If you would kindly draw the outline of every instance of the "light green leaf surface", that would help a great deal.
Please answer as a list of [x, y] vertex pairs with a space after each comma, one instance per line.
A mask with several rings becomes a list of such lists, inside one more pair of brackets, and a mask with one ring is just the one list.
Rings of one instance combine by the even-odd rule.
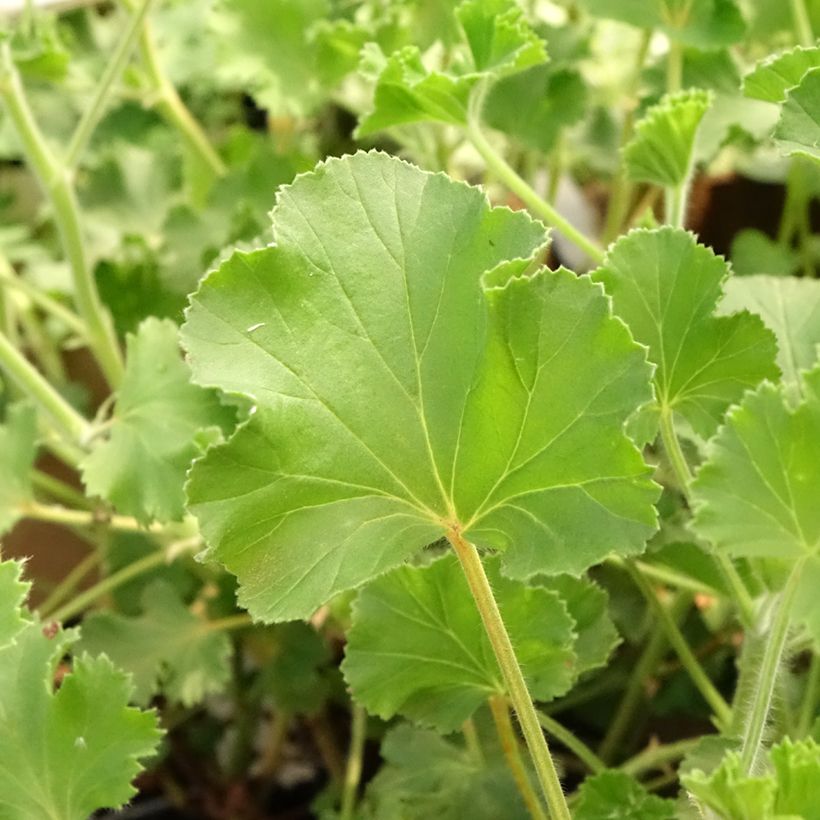
[[712, 93], [700, 89], [693, 89], [666, 96], [656, 105], [651, 107], [635, 127], [634, 135], [623, 151], [624, 164], [629, 177], [637, 181], [645, 181], [668, 187], [678, 187], [686, 180], [691, 166], [694, 143], [699, 124], [713, 101]]
[[660, 29], [672, 39], [703, 49], [720, 47], [736, 42], [743, 37], [745, 26], [741, 12], [735, 0], [582, 0], [582, 4], [595, 16], [622, 21], [643, 29]]
[[612, 298], [615, 312], [627, 323], [635, 339], [649, 347], [649, 358], [656, 366], [654, 381], [658, 405], [681, 413], [701, 436], [707, 437], [715, 431], [727, 407], [766, 377], [774, 378], [779, 374], [774, 362], [776, 347], [773, 334], [766, 329], [759, 317], [746, 313], [718, 317], [714, 314], [728, 270], [726, 263], [709, 249], [697, 243], [693, 235], [683, 230], [665, 227], [654, 230], [635, 230], [618, 240], [609, 250], [602, 266], [592, 274], [594, 280], [603, 282]]
[[796, 743], [787, 738], [773, 747], [769, 753], [774, 767], [777, 783], [777, 792], [775, 800], [775, 814], [786, 817], [791, 816], [812, 820], [820, 819], [820, 745], [809, 737]]
[[35, 412], [30, 406], [20, 404], [10, 406], [7, 410], [5, 424], [0, 425], [0, 534], [9, 531], [22, 515], [22, 507], [33, 498], [30, 474], [36, 454], [37, 425]]
[[356, 586], [398, 564], [454, 526], [478, 545], [504, 551], [505, 572], [516, 577], [585, 569], [611, 551], [638, 553], [654, 527], [655, 486], [639, 453], [622, 432], [625, 419], [649, 398], [649, 370], [642, 351], [610, 310], [601, 288], [564, 270], [525, 276], [544, 243], [544, 229], [523, 213], [490, 207], [482, 192], [381, 154], [361, 154], [328, 162], [281, 191], [273, 217], [277, 246], [234, 256], [208, 277], [192, 298], [183, 335], [196, 380], [253, 398], [258, 409], [227, 445], [212, 448], [193, 468], [188, 492], [213, 556], [240, 577], [242, 605], [263, 620], [304, 618], [339, 591]]
[[[401, 567], [367, 585], [355, 601], [343, 670], [354, 698], [370, 712], [387, 720], [398, 713], [445, 733], [456, 730], [490, 696], [507, 692], [502, 676], [462, 570], [454, 555], [446, 555], [425, 567]], [[483, 561], [530, 691], [537, 700], [549, 700], [569, 690], [573, 679], [573, 621], [558, 594], [501, 577], [497, 557], [488, 557]]]
[[192, 706], [202, 701], [205, 695], [222, 691], [230, 678], [229, 664], [231, 649], [229, 637], [222, 631], [209, 631], [207, 621], [195, 615], [185, 606], [172, 586], [164, 581], [155, 581], [143, 592], [143, 613], [137, 617], [126, 617], [113, 612], [95, 613], [84, 620], [80, 649], [94, 655], [105, 654], [120, 667], [132, 675], [135, 689], [133, 702], [146, 705], [154, 694], [162, 692], [172, 701], [187, 706]]
[[581, 785], [573, 814], [574, 820], [641, 820], [675, 820], [675, 807], [672, 801], [652, 795], [630, 776], [619, 771], [606, 771], [593, 777], [587, 778]]
[[530, 816], [525, 807], [508, 768], [493, 738], [482, 745], [484, 759], [480, 761], [454, 739], [445, 739], [432, 731], [415, 728], [407, 724], [402, 724], [388, 731], [381, 746], [381, 755], [385, 762], [367, 788], [362, 808], [363, 817], [369, 820], [463, 820], [468, 817], [472, 820], [527, 820]]
[[[0, 816], [5, 820], [32, 820], [46, 817], [62, 820], [85, 820], [100, 808], [118, 808], [136, 792], [130, 784], [141, 769], [138, 761], [154, 752], [159, 736], [155, 715], [127, 707], [131, 686], [128, 677], [113, 667], [107, 658], [76, 658], [72, 669], [55, 692], [54, 677], [57, 666], [77, 636], [74, 630], [45, 633], [41, 623], [22, 618], [18, 606], [27, 586], [19, 582], [19, 564], [7, 561], [0, 568], [0, 606], [0, 730]], [[1, 641], [9, 636], [9, 624], [16, 632], [11, 643]]]
[[735, 555], [793, 558], [816, 554], [820, 545], [820, 505], [817, 498], [820, 481], [820, 370], [815, 370], [804, 379], [808, 388], [806, 400], [793, 411], [782, 389], [766, 383], [745, 397], [741, 404], [730, 411], [725, 424], [707, 447], [707, 458], [692, 485], [695, 530], [717, 547]]
[[797, 46], [791, 50], [766, 57], [744, 78], [743, 89], [746, 96], [773, 103], [784, 102], [788, 90], [798, 85], [807, 71], [820, 66], [820, 46], [808, 48]]
[[155, 519], [166, 521], [180, 519], [184, 512], [183, 486], [186, 472], [193, 458], [202, 452], [206, 443], [219, 434], [219, 426], [228, 426], [234, 412], [221, 405], [214, 391], [204, 390], [190, 382], [190, 373], [180, 354], [177, 328], [171, 321], [150, 318], [141, 324], [136, 334], [127, 336], [127, 354], [125, 376], [120, 388], [108, 438], [100, 441], [82, 464], [82, 474], [89, 494], [99, 495], [112, 503], [120, 512], [130, 514], [145, 522]]
[[0, 651], [13, 642], [17, 635], [25, 626], [27, 622], [23, 617], [22, 606], [28, 594], [30, 584], [22, 581], [22, 563], [14, 560], [0, 561]]
[[782, 373], [782, 382], [790, 387], [789, 395], [798, 395], [803, 371], [811, 369], [817, 361], [820, 342], [820, 281], [813, 279], [759, 275], [729, 278], [725, 287], [725, 295], [719, 309], [723, 314], [746, 310], [759, 315], [776, 336], [778, 345], [777, 363]]
[[[734, 274], [743, 277], [759, 274], [787, 277], [796, 272], [799, 265], [799, 255], [789, 246], [785, 246], [757, 229], [744, 229], [736, 234], [732, 242], [730, 257]], [[726, 291], [730, 292], [735, 281], [734, 277], [728, 281]]]
[[808, 71], [797, 86], [787, 91], [785, 101], [782, 106], [781, 113], [773, 134], [775, 140], [787, 154], [798, 154], [820, 161], [820, 68], [815, 68]]

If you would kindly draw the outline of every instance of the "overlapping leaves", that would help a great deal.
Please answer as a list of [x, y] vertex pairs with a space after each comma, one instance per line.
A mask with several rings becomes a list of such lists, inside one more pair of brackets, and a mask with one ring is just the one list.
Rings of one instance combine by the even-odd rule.
[[544, 230], [524, 214], [490, 208], [482, 192], [376, 153], [327, 162], [282, 191], [273, 216], [276, 245], [251, 254], [237, 254], [207, 278], [192, 300], [183, 334], [196, 380], [253, 398], [257, 411], [226, 445], [213, 448], [193, 469], [188, 494], [212, 553], [241, 579], [241, 601], [257, 618], [282, 619], [306, 616], [337, 592], [355, 586], [397, 564], [453, 527], [480, 545], [504, 551], [504, 572], [516, 577], [584, 569], [612, 550], [637, 553], [653, 529], [655, 488], [639, 453], [622, 432], [625, 419], [650, 397], [648, 364], [596, 284], [564, 271], [527, 274], [544, 243]]

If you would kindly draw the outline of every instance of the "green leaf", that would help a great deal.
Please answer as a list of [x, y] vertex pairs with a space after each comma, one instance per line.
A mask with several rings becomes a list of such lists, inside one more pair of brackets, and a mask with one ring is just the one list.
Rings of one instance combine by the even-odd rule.
[[[737, 233], [732, 242], [730, 257], [734, 273], [738, 276], [745, 277], [756, 274], [767, 274], [773, 276], [789, 276], [797, 270], [799, 262], [798, 254], [790, 247], [782, 245], [762, 232], [754, 229], [745, 229]], [[727, 284], [726, 293], [730, 292], [736, 281], [733, 277]]]
[[820, 506], [817, 502], [817, 488], [820, 484], [820, 370], [814, 370], [805, 380], [810, 389], [804, 402], [792, 410], [783, 390], [766, 383], [745, 396], [741, 404], [730, 411], [725, 424], [707, 447], [707, 459], [700, 469], [692, 486], [695, 529], [717, 547], [735, 555], [787, 558], [816, 554], [820, 543]]
[[548, 578], [537, 578], [537, 586], [557, 593], [565, 605], [574, 623], [575, 640], [572, 649], [576, 657], [573, 670], [576, 676], [605, 665], [613, 651], [620, 642], [619, 634], [609, 614], [609, 597], [605, 590], [588, 578], [583, 577], [579, 578], [564, 574]]
[[20, 561], [8, 560], [0, 562], [0, 653], [8, 645], [13, 642], [18, 634], [26, 626], [27, 621], [23, 616], [22, 606], [28, 594], [30, 584], [22, 581], [22, 571], [23, 565]]
[[30, 405], [16, 404], [7, 409], [6, 423], [0, 426], [0, 534], [9, 531], [22, 515], [22, 507], [33, 498], [33, 493], [30, 476], [37, 450], [37, 429], [36, 416]]
[[803, 371], [811, 369], [817, 361], [820, 342], [820, 281], [811, 279], [760, 275], [730, 278], [726, 284], [725, 295], [720, 307], [721, 312], [729, 313], [746, 310], [759, 315], [776, 336], [778, 345], [777, 363], [782, 373], [782, 382], [789, 387], [789, 396], [798, 395]]
[[782, 106], [781, 113], [773, 134], [775, 140], [788, 155], [798, 154], [820, 161], [820, 68], [815, 68], [808, 71], [797, 86], [787, 91], [785, 101]]
[[775, 812], [779, 815], [800, 817], [806, 820], [816, 820], [820, 815], [820, 745], [809, 737], [797, 743], [785, 738], [782, 742], [772, 748], [769, 754], [774, 765], [777, 782], [777, 793], [775, 801]]
[[616, 771], [606, 771], [593, 777], [587, 778], [580, 787], [573, 815], [576, 820], [638, 820], [675, 820], [675, 803], [650, 794], [640, 784], [627, 774]]
[[108, 438], [98, 443], [82, 465], [83, 480], [89, 493], [99, 495], [112, 503], [120, 512], [132, 515], [145, 523], [154, 519], [165, 521], [180, 519], [184, 512], [183, 486], [186, 472], [193, 458], [201, 453], [209, 439], [219, 434], [220, 427], [228, 425], [233, 414], [231, 410], [221, 405], [215, 393], [191, 384], [188, 366], [180, 358], [177, 329], [173, 322], [151, 318], [141, 324], [136, 334], [127, 338], [126, 372], [120, 388]]
[[745, 389], [754, 387], [764, 378], [777, 376], [775, 339], [759, 318], [744, 312], [728, 316], [715, 317], [714, 313], [728, 269], [723, 259], [698, 243], [692, 234], [679, 229], [665, 227], [655, 230], [635, 230], [618, 240], [609, 250], [602, 266], [592, 274], [593, 280], [603, 282], [613, 300], [614, 310], [629, 326], [635, 339], [649, 348], [649, 358], [656, 366], [654, 381], [658, 405], [680, 412], [700, 435], [709, 436], [715, 431], [729, 405], [739, 399]]
[[45, 817], [67, 820], [85, 820], [100, 808], [118, 808], [135, 793], [130, 783], [141, 769], [138, 760], [153, 753], [160, 735], [155, 714], [127, 707], [131, 686], [128, 677], [113, 667], [107, 658], [80, 658], [55, 692], [54, 681], [55, 668], [77, 636], [75, 630], [46, 632], [38, 622], [26, 622], [13, 643], [0, 647], [0, 815], [6, 820], [28, 820]]
[[622, 432], [625, 419], [649, 398], [649, 371], [643, 353], [610, 310], [601, 288], [564, 270], [525, 275], [544, 246], [544, 229], [523, 213], [490, 207], [482, 192], [383, 155], [362, 153], [340, 160], [330, 160], [281, 191], [273, 216], [276, 245], [251, 254], [236, 254], [206, 280], [192, 298], [183, 335], [196, 380], [253, 398], [257, 411], [226, 445], [215, 447], [192, 470], [188, 493], [213, 557], [223, 562], [241, 581], [240, 599], [257, 619], [304, 618], [339, 591], [355, 587], [398, 564], [454, 526], [480, 546], [504, 551], [505, 572], [520, 579], [537, 573], [580, 572], [611, 551], [638, 553], [654, 528], [656, 488], [639, 453]]
[[672, 39], [703, 49], [716, 48], [736, 42], [743, 37], [745, 26], [740, 10], [735, 0], [582, 0], [582, 4], [595, 16], [617, 20], [645, 29], [660, 29]]
[[[444, 733], [456, 730], [489, 696], [506, 693], [503, 678], [460, 565], [454, 555], [447, 555], [424, 567], [404, 566], [370, 583], [359, 594], [353, 609], [353, 623], [349, 632], [343, 671], [355, 699], [370, 712], [387, 720], [398, 713]], [[483, 562], [532, 696], [547, 701], [568, 691], [573, 679], [573, 622], [559, 596], [553, 592], [506, 579], [500, 575], [498, 558], [490, 557]]]
[[744, 775], [740, 763], [740, 755], [734, 752], [728, 752], [725, 756], [720, 766], [709, 775], [700, 770], [692, 771], [681, 778], [683, 784], [695, 798], [718, 813], [720, 817], [730, 820], [774, 820], [774, 799], [777, 785], [774, 776], [752, 777]]
[[663, 97], [659, 103], [649, 109], [643, 118], [636, 124], [634, 135], [622, 152], [627, 174], [634, 180], [651, 182], [662, 186], [677, 187], [684, 183], [689, 173], [697, 129], [704, 115], [712, 103], [713, 95], [701, 89], [692, 89]]
[[209, 631], [207, 621], [195, 615], [185, 606], [172, 586], [165, 581], [155, 581], [143, 592], [143, 614], [130, 618], [111, 612], [93, 614], [84, 620], [80, 648], [93, 655], [106, 654], [121, 668], [131, 673], [135, 687], [134, 702], [145, 706], [157, 692], [162, 692], [171, 700], [186, 706], [192, 706], [202, 701], [206, 695], [222, 691], [230, 678], [231, 643], [225, 632]]
[[502, 755], [490, 743], [482, 744], [485, 760], [479, 760], [467, 750], [452, 740], [443, 738], [434, 732], [403, 724], [389, 730], [381, 746], [381, 755], [385, 762], [368, 786], [363, 803], [364, 817], [374, 820], [428, 820], [433, 817], [443, 820], [499, 820], [527, 820], [529, 816]]
[[744, 78], [743, 91], [746, 96], [773, 103], [783, 102], [786, 98], [788, 90], [798, 85], [807, 71], [820, 66], [820, 45], [809, 48], [799, 46], [790, 50], [766, 57]]

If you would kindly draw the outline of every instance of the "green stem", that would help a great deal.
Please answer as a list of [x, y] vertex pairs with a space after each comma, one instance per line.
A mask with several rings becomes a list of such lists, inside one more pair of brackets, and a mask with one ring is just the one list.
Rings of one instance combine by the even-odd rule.
[[815, 39], [812, 28], [810, 17], [804, 0], [790, 0], [792, 15], [796, 32], [801, 44], [805, 47], [811, 47], [815, 45]]
[[[669, 611], [662, 603], [649, 583], [631, 562], [626, 562], [626, 569], [652, 609], [656, 614], [669, 642], [672, 646], [696, 687], [712, 709], [720, 726], [727, 726], [731, 719], [731, 709], [709, 679], [680, 630], [675, 619], [670, 615]], [[687, 592], [686, 597], [690, 598]]]
[[114, 84], [121, 76], [128, 60], [132, 53], [153, 0], [141, 0], [107, 63], [102, 76], [97, 86], [91, 105], [86, 109], [71, 138], [64, 160], [66, 169], [74, 169], [87, 146], [95, 129], [103, 115]]
[[578, 230], [551, 205], [540, 197], [516, 172], [495, 149], [486, 138], [477, 123], [473, 121], [468, 125], [467, 134], [470, 141], [484, 160], [490, 170], [535, 213], [549, 225], [555, 228], [584, 252], [596, 263], [601, 263], [604, 255], [600, 247]]
[[783, 590], [776, 608], [761, 664], [758, 671], [757, 680], [751, 708], [747, 718], [741, 752], [741, 769], [748, 775], [753, 773], [756, 761], [762, 742], [774, 690], [776, 685], [779, 666], [788, 634], [791, 610], [805, 563], [805, 558], [795, 563]]
[[506, 684], [509, 696], [515, 710], [549, 809], [554, 820], [571, 820], [564, 793], [532, 700], [480, 557], [475, 547], [463, 538], [457, 530], [451, 530], [447, 536], [460, 562]]
[[51, 385], [10, 342], [4, 334], [0, 334], [0, 365], [22, 390], [36, 402], [49, 416], [62, 432], [74, 441], [83, 442], [90, 438], [91, 426]]
[[20, 506], [20, 512], [26, 517], [37, 520], [72, 527], [90, 527], [104, 523], [117, 530], [146, 532], [147, 528], [134, 518], [126, 516], [114, 515], [107, 517], [102, 517], [92, 510], [77, 510], [31, 501]]
[[88, 589], [82, 592], [51, 615], [49, 619], [59, 622], [64, 622], [78, 615], [105, 595], [136, 577], [168, 562], [168, 555], [163, 549], [149, 554], [140, 559], [113, 573]]
[[807, 673], [802, 705], [797, 726], [797, 737], [802, 738], [808, 735], [812, 728], [817, 712], [818, 694], [820, 694], [820, 655], [813, 651], [809, 669]]
[[674, 93], [680, 90], [682, 86], [683, 74], [683, 48], [681, 42], [675, 39], [670, 39], [669, 51], [667, 58], [667, 64], [666, 87], [667, 93]]
[[353, 820], [359, 786], [362, 772], [364, 751], [366, 736], [367, 714], [363, 707], [354, 703], [352, 708], [351, 725], [351, 737], [344, 776], [340, 816], [340, 820]]
[[203, 625], [204, 630], [208, 632], [221, 631], [229, 631], [253, 626], [254, 622], [251, 616], [248, 613], [244, 612], [221, 618], [208, 621]]
[[123, 371], [122, 355], [111, 321], [101, 302], [87, 257], [80, 221], [79, 208], [69, 172], [57, 161], [34, 120], [20, 78], [13, 61], [8, 43], [0, 45], [0, 92], [10, 118], [21, 141], [26, 159], [51, 203], [61, 240], [72, 271], [75, 303], [87, 329], [86, 335], [106, 377], [112, 386], [119, 384]]
[[54, 499], [77, 508], [91, 510], [94, 505], [90, 500], [77, 489], [47, 473], [34, 469], [31, 474], [31, 480], [34, 487], [49, 495]]
[[530, 816], [538, 820], [548, 820], [546, 815], [531, 782], [520, 754], [519, 745], [512, 723], [506, 699], [499, 695], [489, 697], [489, 703], [496, 730], [506, 762]]
[[474, 760], [479, 766], [483, 766], [485, 761], [481, 744], [475, 724], [472, 718], [468, 718], [462, 725], [462, 732], [465, 742], [465, 746]]
[[664, 205], [665, 219], [666, 223], [674, 227], [681, 228], [685, 226], [685, 220], [687, 204], [688, 180], [686, 180], [677, 187], [668, 187], [664, 189]]
[[[720, 591], [708, 585], [704, 582], [693, 578], [678, 571], [661, 565], [651, 564], [644, 561], [633, 560], [635, 567], [645, 576], [654, 579], [670, 586], [689, 591], [698, 594], [719, 595]], [[611, 556], [607, 558], [607, 563], [625, 570], [626, 560], [618, 556]]]
[[568, 749], [595, 774], [602, 772], [607, 768], [606, 764], [582, 741], [572, 732], [547, 714], [539, 710], [538, 717], [540, 724], [545, 731]]
[[18, 312], [18, 320], [25, 340], [24, 348], [28, 350], [36, 362], [46, 379], [53, 385], [64, 385], [67, 380], [65, 368], [58, 346], [52, 338], [45, 330], [35, 310], [30, 304]]
[[103, 550], [95, 550], [82, 559], [56, 586], [38, 608], [42, 619], [47, 621], [51, 612], [73, 593], [82, 580], [94, 569], [99, 565], [103, 556]]
[[651, 745], [625, 762], [619, 767], [620, 771], [635, 777], [649, 770], [660, 768], [671, 762], [678, 760], [686, 755], [700, 743], [701, 737], [685, 739], [667, 744]]

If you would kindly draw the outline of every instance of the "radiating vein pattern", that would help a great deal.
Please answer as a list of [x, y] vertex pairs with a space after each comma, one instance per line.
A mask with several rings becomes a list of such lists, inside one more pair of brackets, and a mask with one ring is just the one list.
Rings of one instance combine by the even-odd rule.
[[650, 372], [642, 350], [613, 316], [601, 288], [566, 271], [531, 273], [547, 242], [543, 227], [521, 212], [491, 207], [481, 191], [376, 152], [325, 162], [281, 191], [272, 215], [275, 244], [251, 254], [235, 254], [205, 280], [190, 305], [182, 337], [196, 381], [252, 398], [256, 411], [227, 444], [213, 449], [193, 469], [188, 494], [213, 554], [240, 577], [242, 602], [259, 618], [304, 617], [338, 591], [356, 586], [393, 566], [455, 526], [482, 545], [507, 551], [507, 570], [519, 574], [585, 568], [612, 549], [637, 552], [653, 529], [655, 489], [639, 454], [623, 433], [623, 421], [650, 396]]

